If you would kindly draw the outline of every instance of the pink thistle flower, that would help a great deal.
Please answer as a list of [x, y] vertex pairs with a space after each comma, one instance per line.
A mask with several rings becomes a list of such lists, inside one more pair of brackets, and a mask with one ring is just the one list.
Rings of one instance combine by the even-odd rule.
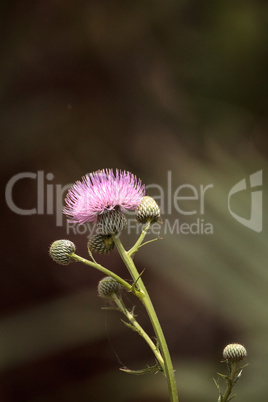
[[72, 222], [76, 222], [80, 224], [87, 222], [96, 222], [99, 215], [107, 211], [115, 210], [119, 210], [123, 212], [127, 210], [135, 210], [145, 193], [145, 187], [137, 177], [131, 173], [126, 171], [121, 171], [117, 169], [115, 175], [112, 169], [103, 169], [87, 175], [83, 176], [81, 181], [76, 181], [68, 192], [65, 200], [66, 204], [63, 213], [70, 217]]

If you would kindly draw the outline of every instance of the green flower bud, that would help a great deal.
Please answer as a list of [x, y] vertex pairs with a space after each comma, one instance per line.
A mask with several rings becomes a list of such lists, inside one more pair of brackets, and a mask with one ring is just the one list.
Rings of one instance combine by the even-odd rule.
[[106, 277], [105, 277], [99, 282], [98, 287], [98, 292], [99, 296], [104, 297], [112, 297], [110, 296], [114, 293], [116, 294], [118, 293], [120, 289], [120, 284], [113, 278], [108, 276]]
[[115, 245], [113, 239], [111, 235], [105, 235], [97, 234], [89, 238], [87, 245], [89, 251], [101, 254], [107, 254], [112, 251]]
[[106, 235], [115, 234], [119, 233], [125, 229], [127, 225], [127, 219], [125, 215], [119, 208], [116, 208], [112, 210], [108, 210], [98, 216], [98, 222], [97, 231], [99, 234]]
[[223, 357], [225, 360], [234, 361], [239, 361], [243, 359], [247, 356], [247, 352], [244, 346], [240, 344], [234, 343], [233, 344], [229, 344], [224, 348], [223, 353]]
[[73, 242], [72, 242], [68, 240], [57, 240], [52, 243], [49, 250], [49, 253], [52, 259], [57, 263], [63, 265], [67, 265], [74, 260], [72, 258], [69, 254], [75, 252], [76, 248]]
[[141, 202], [136, 209], [135, 214], [136, 214], [136, 218], [138, 222], [145, 223], [149, 221], [151, 222], [155, 222], [159, 220], [160, 216], [160, 209], [158, 205], [154, 199], [152, 197], [148, 196], [144, 196], [141, 201]]

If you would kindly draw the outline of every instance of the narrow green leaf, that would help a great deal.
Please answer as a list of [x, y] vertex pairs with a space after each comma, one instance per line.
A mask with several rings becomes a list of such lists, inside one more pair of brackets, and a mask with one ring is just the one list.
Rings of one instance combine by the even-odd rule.
[[228, 376], [225, 375], [218, 372], [217, 373], [218, 375], [223, 378], [227, 381], [230, 381]]
[[156, 373], [160, 371], [161, 371], [161, 369], [158, 364], [154, 366], [149, 366], [143, 369], [139, 370], [133, 370], [126, 368], [120, 368], [120, 370], [129, 374], [140, 375], [151, 373]]
[[220, 388], [215, 378], [213, 378], [213, 380], [215, 384], [215, 385], [217, 388], [220, 394]]
[[227, 402], [230, 402], [236, 395], [235, 393], [230, 399], [229, 398]]
[[128, 323], [125, 321], [121, 319], [121, 320], [127, 327], [131, 329], [135, 332], [138, 332], [139, 334], [139, 332], [132, 324]]

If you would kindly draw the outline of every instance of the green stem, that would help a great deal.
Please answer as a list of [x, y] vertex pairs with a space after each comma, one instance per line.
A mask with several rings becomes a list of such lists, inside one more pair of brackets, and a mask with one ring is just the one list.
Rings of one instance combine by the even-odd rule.
[[128, 252], [129, 256], [133, 256], [138, 250], [141, 245], [148, 230], [150, 226], [150, 222], [147, 223], [147, 224], [143, 226], [143, 228], [142, 232], [140, 236], [136, 242], [133, 246]]
[[70, 256], [76, 261], [81, 262], [96, 269], [97, 269], [105, 274], [105, 275], [110, 276], [138, 297], [142, 299], [144, 296], [144, 294], [138, 290], [132, 285], [131, 285], [120, 277], [108, 269], [99, 264], [95, 262], [90, 261], [74, 253], [71, 253]]
[[159, 350], [155, 344], [151, 339], [149, 336], [140, 325], [135, 318], [135, 316], [128, 310], [126, 308], [124, 304], [120, 298], [114, 293], [111, 296], [121, 312], [125, 315], [134, 328], [139, 334], [141, 336], [142, 336], [149, 346], [153, 352], [161, 367], [164, 372], [164, 362], [161, 354]]
[[231, 393], [232, 389], [234, 385], [235, 380], [237, 372], [237, 365], [236, 361], [233, 361], [231, 366], [231, 370], [230, 377], [228, 377], [228, 384], [225, 392], [223, 397], [222, 398], [221, 402], [228, 402], [228, 399]]
[[[130, 255], [134, 255], [135, 249], [132, 248], [128, 253], [124, 248], [118, 236], [113, 236], [114, 241], [120, 255], [131, 275], [134, 282], [139, 290], [144, 293], [144, 297], [141, 299], [144, 305], [150, 319], [156, 335], [159, 345], [164, 362], [164, 373], [167, 379], [170, 397], [170, 402], [179, 402], [178, 397], [175, 378], [174, 372], [170, 355], [168, 348], [162, 329], [146, 288], [144, 284]], [[137, 242], [135, 246], [138, 247], [140, 246], [141, 242]], [[146, 225], [145, 229], [148, 230], [149, 225]], [[146, 231], [144, 235], [142, 233], [143, 239], [146, 233]]]

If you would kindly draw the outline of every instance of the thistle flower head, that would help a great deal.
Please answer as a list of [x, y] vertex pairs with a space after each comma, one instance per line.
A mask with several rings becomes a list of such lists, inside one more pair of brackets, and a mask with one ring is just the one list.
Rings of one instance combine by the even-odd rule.
[[66, 206], [63, 211], [72, 221], [81, 224], [87, 222], [96, 222], [98, 217], [105, 212], [113, 210], [116, 208], [123, 212], [127, 210], [135, 210], [145, 193], [145, 187], [136, 176], [129, 172], [117, 170], [115, 174], [112, 169], [103, 169], [87, 175], [83, 177], [81, 181], [77, 181], [68, 192], [66, 199]]
[[225, 360], [234, 361], [239, 361], [243, 359], [247, 356], [247, 352], [245, 347], [243, 345], [235, 343], [234, 343], [226, 346], [223, 351], [223, 357]]
[[49, 250], [49, 253], [52, 259], [56, 262], [61, 265], [67, 265], [71, 262], [73, 261], [72, 257], [69, 255], [74, 252], [75, 252], [76, 248], [73, 242], [72, 242], [68, 240], [57, 240], [52, 243]]
[[102, 214], [98, 216], [98, 221], [97, 230], [99, 234], [106, 235], [117, 234], [124, 230], [127, 226], [127, 219], [124, 213], [116, 206], [115, 209], [106, 211]]
[[99, 282], [98, 287], [98, 292], [99, 296], [104, 297], [110, 297], [113, 293], [117, 294], [119, 292], [120, 288], [120, 284], [113, 278], [109, 276], [108, 276], [106, 277], [105, 277]]
[[112, 251], [115, 245], [113, 239], [111, 235], [106, 235], [96, 234], [89, 238], [87, 245], [89, 251], [101, 254], [107, 254]]
[[160, 219], [160, 209], [158, 205], [154, 199], [152, 197], [148, 196], [144, 196], [141, 201], [141, 202], [137, 207], [135, 212], [137, 221], [143, 223], [145, 223], [149, 221], [153, 223]]

